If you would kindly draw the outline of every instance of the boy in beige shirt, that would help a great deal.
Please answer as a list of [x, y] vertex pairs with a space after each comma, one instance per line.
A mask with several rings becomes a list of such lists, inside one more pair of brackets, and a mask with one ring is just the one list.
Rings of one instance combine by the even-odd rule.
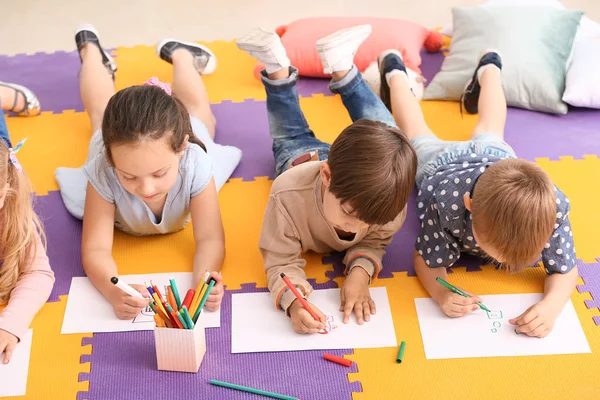
[[353, 63], [354, 53], [371, 32], [369, 24], [339, 31], [317, 42], [317, 48], [326, 72], [332, 74], [331, 91], [340, 95], [354, 123], [341, 133], [331, 146], [316, 139], [309, 127], [299, 106], [296, 86], [298, 71], [291, 65], [277, 34], [259, 29], [254, 30], [238, 40], [236, 45], [266, 65], [261, 77], [267, 93], [267, 107], [277, 173], [265, 214], [259, 246], [264, 260], [269, 286], [275, 306], [290, 315], [294, 331], [301, 333], [315, 333], [324, 328], [325, 316], [312, 304], [321, 321], [315, 321], [281, 279], [280, 274], [285, 273], [305, 299], [313, 291], [302, 268], [307, 264], [300, 254], [309, 251], [321, 253], [346, 250], [345, 263], [347, 276], [341, 290], [341, 306], [346, 324], [353, 310], [359, 324], [369, 320], [376, 307], [369, 293], [369, 284], [381, 269], [381, 260], [392, 237], [405, 220], [405, 207], [413, 186], [417, 162], [416, 154], [405, 136], [397, 128], [391, 114], [363, 80]]

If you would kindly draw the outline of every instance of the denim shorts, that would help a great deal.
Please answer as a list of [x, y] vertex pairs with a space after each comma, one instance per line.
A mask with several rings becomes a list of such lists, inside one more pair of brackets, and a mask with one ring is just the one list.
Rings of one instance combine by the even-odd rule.
[[440, 167], [451, 162], [461, 155], [470, 153], [483, 154], [487, 154], [504, 158], [516, 158], [516, 154], [510, 145], [509, 145], [497, 135], [492, 133], [484, 133], [477, 136], [469, 141], [446, 141], [437, 137], [429, 136], [419, 136], [411, 140], [411, 142], [418, 156], [418, 165], [416, 177], [416, 183], [419, 188], [423, 180], [433, 175], [437, 170]]

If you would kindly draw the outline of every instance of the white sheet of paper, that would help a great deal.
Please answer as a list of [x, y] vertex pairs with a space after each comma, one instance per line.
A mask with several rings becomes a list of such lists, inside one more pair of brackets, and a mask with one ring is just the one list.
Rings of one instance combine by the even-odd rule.
[[0, 355], [0, 397], [19, 396], [24, 396], [26, 393], [27, 380], [30, 357], [33, 330], [30, 328], [17, 345], [14, 350], [11, 360], [7, 365], [3, 364], [4, 358], [4, 354]]
[[232, 353], [245, 353], [325, 349], [368, 348], [389, 347], [397, 345], [395, 333], [386, 288], [370, 288], [371, 295], [377, 307], [377, 314], [371, 316], [371, 321], [358, 325], [353, 315], [348, 325], [342, 323], [343, 313], [339, 312], [340, 302], [340, 289], [315, 290], [310, 296], [310, 302], [318, 307], [328, 318], [328, 326], [334, 328], [327, 334], [302, 335], [294, 332], [289, 318], [280, 310], [275, 309], [270, 293], [252, 293], [232, 294]]
[[484, 304], [492, 313], [480, 310], [460, 318], [451, 318], [446, 316], [435, 301], [429, 298], [416, 298], [415, 302], [426, 358], [431, 359], [513, 356], [590, 353], [590, 348], [573, 305], [570, 299], [559, 316], [551, 333], [543, 339], [535, 338], [515, 333], [515, 326], [510, 325], [508, 321], [520, 315], [528, 308], [542, 299], [542, 294], [513, 294], [480, 296]]
[[[121, 320], [117, 318], [111, 305], [86, 277], [76, 277], [72, 280], [62, 327], [60, 334], [134, 331], [145, 330], [153, 330], [155, 326], [152, 310], [148, 307], [144, 310], [133, 320]], [[118, 278], [129, 284], [142, 284], [151, 280], [159, 289], [164, 291], [164, 286], [169, 284], [169, 279], [174, 277], [182, 302], [185, 294], [191, 287], [192, 273], [162, 273], [158, 274], [123, 275]], [[220, 327], [220, 308], [216, 313], [205, 310], [200, 314], [206, 328]]]

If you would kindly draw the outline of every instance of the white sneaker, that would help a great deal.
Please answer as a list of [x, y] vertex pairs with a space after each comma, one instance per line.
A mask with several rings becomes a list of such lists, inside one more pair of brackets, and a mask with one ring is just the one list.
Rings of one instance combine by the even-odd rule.
[[371, 33], [372, 29], [371, 25], [360, 25], [354, 27], [343, 29], [332, 34], [317, 41], [316, 46], [324, 68], [324, 73], [329, 74], [338, 71], [347, 70], [351, 69], [354, 62], [354, 56], [362, 43]]
[[290, 66], [290, 61], [282, 44], [280, 38], [275, 32], [271, 32], [260, 28], [254, 28], [236, 41], [237, 47], [245, 51], [254, 58], [265, 65], [268, 74]]

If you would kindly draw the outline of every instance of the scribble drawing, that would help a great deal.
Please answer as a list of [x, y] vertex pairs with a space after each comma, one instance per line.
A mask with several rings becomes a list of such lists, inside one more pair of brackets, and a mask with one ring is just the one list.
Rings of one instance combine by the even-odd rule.
[[502, 311], [496, 310], [491, 310], [493, 311], [486, 312], [489, 319], [502, 319], [503, 316]]

